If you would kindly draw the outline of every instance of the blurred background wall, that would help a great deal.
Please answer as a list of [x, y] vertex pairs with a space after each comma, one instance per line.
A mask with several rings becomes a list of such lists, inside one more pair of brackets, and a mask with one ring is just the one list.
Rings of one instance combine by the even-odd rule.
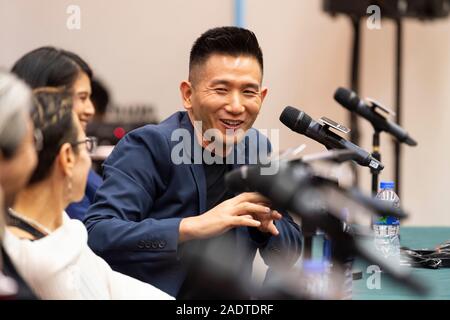
[[[234, 0], [171, 0], [163, 1], [135, 0], [129, 1], [93, 0], [0, 0], [0, 67], [9, 68], [20, 56], [39, 46], [52, 45], [74, 51], [87, 60], [97, 74], [109, 87], [113, 100], [117, 105], [150, 104], [155, 106], [158, 118], [163, 119], [182, 107], [178, 86], [181, 80], [187, 78], [189, 50], [194, 40], [205, 30], [211, 27], [234, 24]], [[349, 87], [350, 63], [352, 32], [350, 22], [344, 17], [332, 18], [323, 12], [320, 0], [247, 0], [245, 20], [247, 27], [255, 32], [263, 49], [265, 60], [264, 84], [269, 87], [269, 93], [255, 127], [267, 129], [280, 128], [280, 149], [307, 143], [306, 154], [325, 150], [318, 143], [290, 131], [277, 120], [285, 105], [296, 106], [317, 119], [325, 115], [348, 126], [347, 112], [333, 100], [333, 93], [338, 86]], [[450, 107], [450, 19], [431, 22], [405, 21], [404, 33], [403, 125], [420, 144], [415, 148], [404, 148], [401, 201], [411, 214], [408, 225], [450, 225], [450, 142]], [[370, 96], [393, 108], [394, 98], [395, 29], [392, 22], [383, 20], [381, 30], [363, 28], [360, 97]], [[390, 138], [382, 133], [382, 160], [386, 167], [381, 176], [382, 180], [393, 179], [393, 149]], [[69, 5], [78, 5], [81, 10], [81, 29], [71, 31], [65, 26], [69, 15], [66, 11]], [[362, 147], [370, 151], [372, 130], [366, 121], [361, 120]], [[370, 176], [368, 168], [360, 168], [361, 185], [368, 193], [370, 189]]]

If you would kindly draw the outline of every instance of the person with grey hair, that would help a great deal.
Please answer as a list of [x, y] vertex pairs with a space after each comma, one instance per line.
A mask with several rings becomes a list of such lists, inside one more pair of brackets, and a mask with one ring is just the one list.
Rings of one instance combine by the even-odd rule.
[[33, 103], [31, 91], [27, 85], [12, 74], [0, 70], [0, 190], [2, 190], [3, 203], [0, 207], [0, 249], [0, 297], [5, 296], [9, 298], [24, 299], [36, 299], [35, 295], [17, 271], [3, 247], [2, 237], [4, 229], [4, 215], [5, 209], [13, 205], [16, 194], [25, 186], [37, 163], [34, 126], [31, 120], [30, 113]]
[[26, 184], [37, 163], [37, 158], [35, 146], [35, 134], [33, 124], [30, 117], [31, 108], [33, 103], [31, 89], [22, 81], [15, 76], [5, 72], [0, 72], [0, 183], [3, 188], [4, 194], [4, 206], [9, 207], [13, 204], [15, 196]]

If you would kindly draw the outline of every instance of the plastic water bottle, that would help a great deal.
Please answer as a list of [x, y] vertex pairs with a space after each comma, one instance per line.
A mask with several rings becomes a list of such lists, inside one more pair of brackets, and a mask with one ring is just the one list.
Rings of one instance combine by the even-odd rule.
[[328, 299], [329, 297], [328, 287], [329, 267], [328, 263], [324, 261], [320, 260], [304, 260], [302, 266], [302, 279], [303, 291], [307, 294], [309, 299]]
[[[374, 219], [373, 227], [375, 238], [375, 247], [382, 256], [397, 263], [400, 263], [400, 243], [399, 236], [400, 226], [399, 221], [397, 218], [389, 216], [385, 216]], [[394, 190], [395, 186], [395, 182], [380, 182], [380, 189], [376, 197], [377, 199], [390, 202], [392, 206], [398, 208], [400, 205], [400, 199]]]

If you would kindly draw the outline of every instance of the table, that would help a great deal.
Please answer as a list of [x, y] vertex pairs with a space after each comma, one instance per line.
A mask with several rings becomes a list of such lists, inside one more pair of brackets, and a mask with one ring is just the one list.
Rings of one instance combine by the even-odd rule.
[[[373, 274], [366, 272], [367, 263], [360, 261], [355, 261], [355, 268], [363, 271], [363, 279], [353, 281], [353, 300], [398, 300], [421, 299], [430, 299], [435, 300], [450, 299], [450, 268], [435, 269], [411, 268], [412, 276], [421, 277], [431, 289], [430, 293], [426, 296], [420, 296], [403, 288], [400, 284], [393, 281], [386, 276], [381, 277], [381, 289], [369, 289], [367, 285], [367, 278]], [[401, 245], [412, 249], [433, 248], [439, 244], [450, 239], [450, 227], [401, 227], [400, 236], [401, 234]]]

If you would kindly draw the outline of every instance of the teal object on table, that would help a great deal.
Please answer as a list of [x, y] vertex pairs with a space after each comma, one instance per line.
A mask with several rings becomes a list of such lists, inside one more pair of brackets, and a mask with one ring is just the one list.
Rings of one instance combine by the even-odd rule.
[[[369, 289], [367, 282], [372, 273], [367, 273], [368, 263], [361, 261], [357, 261], [355, 268], [362, 270], [363, 274], [363, 279], [353, 281], [353, 300], [402, 300], [417, 299], [450, 300], [450, 268], [435, 269], [411, 268], [412, 276], [420, 277], [431, 289], [428, 295], [424, 296], [417, 295], [413, 292], [406, 289], [399, 283], [392, 280], [386, 275], [381, 274], [380, 289]], [[413, 249], [431, 249], [444, 242], [450, 239], [450, 227], [403, 227], [401, 230], [401, 245]]]

